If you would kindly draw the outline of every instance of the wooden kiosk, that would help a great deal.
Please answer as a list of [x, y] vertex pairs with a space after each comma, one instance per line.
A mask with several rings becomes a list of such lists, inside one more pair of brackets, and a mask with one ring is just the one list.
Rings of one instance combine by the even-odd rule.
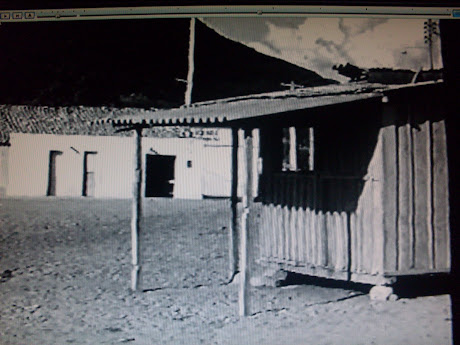
[[265, 121], [261, 128], [261, 156], [265, 164], [260, 185], [263, 208], [260, 226], [260, 242], [262, 258], [287, 270], [317, 276], [379, 285], [392, 283], [399, 276], [446, 272], [450, 271], [450, 259], [447, 157], [445, 126], [440, 85], [415, 86], [384, 91], [382, 97], [312, 109], [298, 112], [271, 120], [273, 125], [267, 128]]
[[[182, 108], [141, 113], [133, 116], [118, 116], [104, 120], [125, 130], [135, 130], [137, 134], [135, 160], [136, 177], [133, 207], [133, 290], [137, 289], [141, 263], [138, 239], [141, 208], [140, 186], [142, 170], [141, 143], [142, 128], [153, 126], [190, 126], [231, 127], [233, 132], [232, 181], [230, 244], [230, 275], [240, 272], [240, 315], [248, 315], [249, 276], [248, 265], [249, 260], [262, 261], [279, 269], [335, 279], [382, 285], [394, 283], [398, 276], [450, 272], [449, 204], [445, 118], [442, 100], [443, 82], [427, 82], [406, 85], [380, 85], [361, 83], [326, 86], [198, 103]], [[248, 235], [257, 232], [256, 243], [258, 258], [252, 248], [248, 248]], [[255, 211], [260, 212], [257, 223], [248, 219]], [[238, 185], [243, 192], [238, 199]]]

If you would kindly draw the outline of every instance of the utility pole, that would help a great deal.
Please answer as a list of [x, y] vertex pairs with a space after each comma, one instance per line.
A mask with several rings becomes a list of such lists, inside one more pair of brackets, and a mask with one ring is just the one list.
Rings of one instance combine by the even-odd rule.
[[429, 55], [430, 61], [430, 69], [432, 70], [434, 69], [433, 58], [433, 37], [435, 36], [439, 36], [438, 26], [436, 22], [431, 19], [428, 19], [428, 20], [424, 22], [424, 40], [425, 44], [428, 44]]
[[186, 82], [185, 103], [186, 108], [191, 105], [191, 100], [193, 84], [194, 64], [194, 59], [195, 37], [195, 18], [190, 18], [190, 34], [189, 41], [188, 64], [188, 73]]

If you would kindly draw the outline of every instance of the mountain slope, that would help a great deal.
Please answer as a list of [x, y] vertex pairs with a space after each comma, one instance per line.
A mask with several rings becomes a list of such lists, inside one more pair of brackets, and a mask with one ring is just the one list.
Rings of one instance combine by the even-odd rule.
[[287, 86], [282, 86], [281, 83], [286, 84], [293, 82], [304, 86], [314, 86], [331, 84], [336, 82], [332, 80], [324, 79], [316, 73], [297, 66], [288, 62], [256, 52], [255, 50], [244, 45], [225, 38], [214, 31], [198, 20], [196, 26], [195, 63], [194, 86], [192, 96], [192, 101], [200, 101], [212, 99], [281, 90], [286, 90]]
[[[9, 23], [2, 25], [0, 32], [0, 73], [2, 81], [0, 85], [0, 104], [67, 106], [77, 105], [96, 106], [118, 106], [168, 108], [181, 106], [184, 102], [185, 84], [188, 68], [189, 19], [157, 19], [153, 20], [120, 20], [76, 22]], [[307, 86], [326, 84], [330, 82], [312, 72], [278, 59], [261, 54], [239, 43], [226, 39], [197, 20], [196, 25], [195, 69], [192, 102], [286, 89], [279, 84], [293, 82]]]

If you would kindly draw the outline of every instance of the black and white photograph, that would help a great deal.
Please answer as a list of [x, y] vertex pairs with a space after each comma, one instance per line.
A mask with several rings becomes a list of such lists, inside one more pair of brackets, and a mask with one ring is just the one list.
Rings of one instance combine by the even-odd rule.
[[103, 19], [79, 20], [61, 13], [62, 20], [37, 20], [36, 12], [1, 11], [0, 41], [0, 344], [363, 344], [452, 344], [452, 247], [449, 142], [453, 130], [449, 127], [447, 99], [453, 59], [446, 46], [453, 33], [443, 19], [375, 16], [185, 16], [174, 18]]

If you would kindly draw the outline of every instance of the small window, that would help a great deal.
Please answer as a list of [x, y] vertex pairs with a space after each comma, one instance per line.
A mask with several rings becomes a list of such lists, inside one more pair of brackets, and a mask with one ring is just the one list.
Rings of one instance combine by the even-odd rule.
[[283, 128], [282, 139], [283, 152], [282, 167], [282, 171], [291, 171], [306, 172], [314, 170], [314, 131], [313, 127], [301, 127], [299, 128], [293, 127]]

